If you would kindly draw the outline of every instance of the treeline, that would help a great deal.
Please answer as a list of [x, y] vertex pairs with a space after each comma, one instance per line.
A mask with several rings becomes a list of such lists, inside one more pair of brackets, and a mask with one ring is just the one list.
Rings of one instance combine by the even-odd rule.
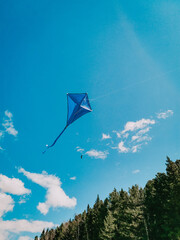
[[35, 240], [176, 240], [180, 239], [180, 160], [174, 162], [167, 158], [166, 165], [166, 173], [158, 173], [154, 179], [148, 181], [144, 189], [141, 188], [137, 185], [130, 187], [128, 193], [122, 189], [118, 192], [115, 188], [103, 202], [98, 195], [94, 205], [92, 208], [88, 205], [86, 210], [82, 214], [76, 215], [74, 219], [62, 224], [55, 229], [48, 230], [43, 230], [39, 238], [36, 235]]

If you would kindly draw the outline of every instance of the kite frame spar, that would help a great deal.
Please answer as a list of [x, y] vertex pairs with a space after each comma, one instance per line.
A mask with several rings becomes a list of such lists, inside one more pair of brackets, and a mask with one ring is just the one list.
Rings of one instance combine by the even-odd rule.
[[[84, 115], [87, 114], [87, 113], [92, 111], [88, 97], [88, 94], [86, 93], [67, 93], [67, 121], [66, 125], [62, 131], [50, 146], [46, 145], [46, 150], [42, 152], [44, 154], [47, 150], [48, 149], [54, 146], [57, 141], [69, 125], [71, 124], [79, 118]], [[82, 112], [80, 116], [79, 115], [76, 119], [72, 119], [70, 122], [71, 115], [72, 116], [74, 111], [73, 110], [71, 114], [69, 118], [70, 111], [69, 113], [69, 111], [70, 101], [69, 103], [68, 97], [70, 97], [73, 102], [78, 105], [79, 109], [78, 111], [74, 113], [74, 117], [75, 116], [83, 109], [85, 109], [84, 113]], [[69, 95], [84, 95], [79, 103], [75, 101], [75, 97], [73, 100]], [[83, 106], [81, 105], [86, 98], [87, 105], [88, 107]], [[75, 110], [75, 107], [74, 108]]]

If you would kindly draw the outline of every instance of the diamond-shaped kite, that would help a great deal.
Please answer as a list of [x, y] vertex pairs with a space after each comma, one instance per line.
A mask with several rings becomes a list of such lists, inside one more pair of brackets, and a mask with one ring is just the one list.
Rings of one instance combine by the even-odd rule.
[[54, 141], [51, 146], [46, 145], [46, 150], [42, 153], [45, 153], [47, 149], [53, 147], [59, 138], [68, 126], [78, 119], [79, 118], [84, 115], [92, 111], [89, 101], [87, 93], [67, 93], [68, 112], [67, 117], [67, 123], [64, 129], [63, 130]]

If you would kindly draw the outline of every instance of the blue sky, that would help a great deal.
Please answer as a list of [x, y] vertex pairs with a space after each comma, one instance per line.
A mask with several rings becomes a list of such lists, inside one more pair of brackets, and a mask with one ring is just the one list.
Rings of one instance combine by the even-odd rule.
[[[138, 184], [143, 187], [148, 180], [153, 178], [157, 172], [165, 171], [165, 161], [167, 155], [173, 160], [179, 159], [180, 105], [179, 93], [180, 89], [180, 71], [179, 66], [180, 40], [179, 17], [180, 7], [179, 1], [157, 1], [107, 1], [43, 1], [1, 1], [0, 6], [0, 121], [0, 158], [1, 162], [0, 173], [0, 236], [2, 240], [6, 239], [29, 240], [40, 233], [44, 227], [52, 227], [74, 217], [75, 213], [79, 213], [86, 209], [88, 203], [92, 206], [98, 193], [103, 200], [114, 188], [127, 190], [134, 184]], [[87, 92], [90, 100], [93, 111], [74, 122], [64, 133], [55, 146], [46, 153], [42, 154], [46, 144], [51, 144], [65, 126], [67, 117], [67, 99], [65, 95], [69, 92]]]

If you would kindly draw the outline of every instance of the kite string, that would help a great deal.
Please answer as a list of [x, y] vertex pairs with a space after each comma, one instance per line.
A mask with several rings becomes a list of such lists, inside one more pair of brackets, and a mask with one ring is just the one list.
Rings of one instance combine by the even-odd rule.
[[159, 78], [159, 77], [167, 75], [167, 74], [175, 71], [180, 68], [175, 68], [175, 69], [167, 71], [167, 72], [154, 76], [156, 77], [151, 77], [146, 80], [140, 81], [127, 86], [122, 88], [117, 89], [106, 94], [104, 94], [95, 98], [90, 99], [91, 103], [92, 102], [105, 97], [113, 94], [114, 93], [118, 92], [122, 90], [125, 90], [132, 87], [140, 84], [146, 82], [148, 82], [155, 79]]
[[43, 154], [50, 148], [54, 146], [57, 141], [66, 129], [68, 125], [66, 125], [64, 129], [62, 131], [54, 141], [50, 146], [46, 145], [46, 149], [42, 152]]

